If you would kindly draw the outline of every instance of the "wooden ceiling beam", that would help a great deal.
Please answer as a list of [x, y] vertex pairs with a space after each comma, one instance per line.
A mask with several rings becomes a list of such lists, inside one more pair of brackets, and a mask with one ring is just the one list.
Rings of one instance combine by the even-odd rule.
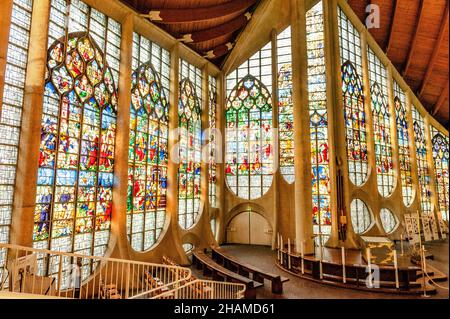
[[386, 54], [389, 58], [389, 52], [392, 46], [393, 34], [395, 27], [398, 22], [399, 6], [399, 4], [401, 0], [394, 0], [395, 2], [391, 22], [388, 38], [387, 45], [385, 49]]
[[228, 43], [221, 45], [205, 53], [204, 57], [210, 59], [216, 59], [225, 55], [230, 51], [232, 50], [235, 44], [235, 43], [228, 42]]
[[421, 87], [418, 94], [418, 97], [421, 98], [430, 79], [437, 59], [441, 50], [444, 40], [445, 34], [448, 27], [449, 21], [449, 13], [448, 0], [447, 3], [443, 19], [442, 20], [438, 38], [437, 39], [431, 58], [427, 67], [427, 70], [423, 79]]
[[403, 76], [404, 78], [407, 74], [411, 65], [414, 54], [418, 40], [418, 35], [420, 27], [422, 23], [423, 18], [425, 9], [425, 1], [427, 0], [422, 0], [420, 1], [419, 14], [414, 35], [407, 61], [403, 71]]
[[230, 21], [216, 27], [186, 34], [179, 40], [186, 43], [197, 43], [214, 40], [215, 39], [234, 32], [244, 27], [251, 18], [252, 14], [248, 12]]
[[246, 10], [256, 3], [258, 0], [233, 0], [233, 1], [218, 5], [209, 7], [195, 8], [166, 9], [164, 8], [151, 10], [148, 14], [144, 14], [141, 16], [148, 18], [153, 22], [160, 24], [169, 24], [192, 23], [219, 19]]
[[446, 82], [447, 82], [446, 86], [441, 94], [439, 99], [434, 108], [432, 115], [435, 116], [442, 107], [444, 103], [448, 98], [449, 92], [449, 81], [448, 78]]

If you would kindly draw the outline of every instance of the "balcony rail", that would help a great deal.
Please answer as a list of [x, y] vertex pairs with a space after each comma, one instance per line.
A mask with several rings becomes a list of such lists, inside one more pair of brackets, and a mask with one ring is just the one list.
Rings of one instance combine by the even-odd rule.
[[179, 287], [191, 278], [191, 270], [183, 267], [157, 264], [83, 255], [45, 250], [0, 243], [0, 251], [5, 251], [6, 261], [6, 266], [0, 269], [0, 296], [2, 292], [15, 294], [19, 293], [44, 297], [70, 298], [81, 299], [118, 299], [151, 298]]
[[244, 299], [246, 287], [242, 284], [224, 282], [210, 281], [197, 279], [193, 281], [188, 282], [184, 285], [167, 292], [158, 295], [151, 298], [152, 299], [183, 299], [190, 300], [188, 299], [217, 300], [229, 300]]

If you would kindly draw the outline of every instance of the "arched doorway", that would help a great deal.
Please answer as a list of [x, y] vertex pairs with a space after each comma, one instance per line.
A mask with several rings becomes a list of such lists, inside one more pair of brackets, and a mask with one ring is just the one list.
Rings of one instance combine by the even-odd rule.
[[270, 246], [272, 239], [272, 228], [266, 218], [256, 212], [250, 210], [242, 212], [234, 217], [230, 222], [227, 228], [227, 244], [236, 244], [257, 245]]

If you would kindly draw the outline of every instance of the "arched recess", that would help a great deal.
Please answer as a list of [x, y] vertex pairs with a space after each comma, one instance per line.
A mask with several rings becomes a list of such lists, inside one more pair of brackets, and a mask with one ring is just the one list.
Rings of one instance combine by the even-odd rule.
[[236, 195], [242, 199], [253, 200], [260, 198], [267, 193], [273, 181], [272, 108], [272, 102], [270, 92], [263, 83], [250, 74], [239, 81], [228, 97], [226, 116], [227, 131], [226, 136], [226, 178], [229, 189]]
[[169, 106], [158, 74], [150, 62], [140, 66], [132, 74], [132, 96], [130, 126], [129, 164], [127, 211], [127, 233], [129, 241], [133, 249], [139, 252], [146, 251], [153, 247], [158, 240], [164, 227], [166, 219], [168, 148], [168, 111]]
[[[227, 218], [223, 221], [227, 231], [231, 222], [238, 216], [242, 213], [246, 213], [250, 212], [258, 215], [265, 221], [263, 225], [253, 232], [260, 237], [264, 237], [265, 241], [265, 245], [271, 246], [273, 237], [273, 223], [270, 214], [262, 206], [255, 203], [243, 203], [238, 205], [231, 209], [227, 215]], [[247, 232], [243, 235], [249, 240], [249, 226], [249, 216], [247, 216], [246, 223], [248, 225], [242, 228]], [[228, 238], [228, 234], [227, 234], [226, 238]], [[258, 218], [259, 216], [255, 217]]]
[[234, 216], [229, 223], [227, 227], [227, 244], [241, 244], [254, 245], [271, 246], [272, 242], [272, 234], [273, 230], [268, 220], [261, 214], [255, 211], [250, 210], [246, 211], [243, 211]]
[[[84, 32], [78, 32], [56, 41], [49, 48], [48, 55], [41, 134], [41, 140], [33, 237], [34, 247], [89, 255], [104, 256], [109, 242], [112, 205], [112, 190], [114, 179], [114, 151], [116, 131], [117, 91], [111, 70], [106, 62], [105, 55], [90, 35]], [[47, 261], [40, 261], [39, 271], [46, 276], [56, 270]], [[83, 277], [93, 271], [95, 264], [89, 263], [83, 265]], [[63, 272], [70, 267], [70, 260], [65, 260], [63, 267]]]

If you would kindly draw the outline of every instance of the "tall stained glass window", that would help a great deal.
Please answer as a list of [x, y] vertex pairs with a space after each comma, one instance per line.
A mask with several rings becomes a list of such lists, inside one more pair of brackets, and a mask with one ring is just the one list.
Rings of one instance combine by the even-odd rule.
[[272, 113], [271, 88], [271, 45], [268, 44], [236, 70], [229, 75], [227, 80], [228, 98], [227, 102], [226, 119], [227, 130], [226, 135], [226, 177], [229, 188], [240, 198], [252, 200], [262, 197], [269, 189], [272, 183], [273, 177]]
[[354, 199], [351, 204], [351, 217], [353, 228], [356, 234], [362, 234], [368, 230], [372, 224], [372, 216], [365, 202], [359, 199]]
[[151, 248], [157, 241], [165, 224], [166, 214], [167, 185], [168, 147], [168, 115], [169, 107], [167, 99], [169, 90], [170, 56], [169, 52], [142, 36], [135, 33], [133, 37], [133, 70], [132, 79], [130, 132], [127, 219], [127, 232], [132, 248], [137, 251], [145, 251]]
[[412, 106], [413, 123], [414, 127], [415, 137], [416, 153], [417, 159], [418, 173], [420, 188], [421, 200], [421, 204], [422, 212], [423, 216], [431, 216], [432, 209], [431, 198], [432, 194], [430, 184], [430, 173], [428, 164], [427, 159], [427, 150], [425, 132], [425, 126], [424, 119], [415, 106]]
[[[16, 177], [16, 170], [22, 113], [26, 71], [28, 56], [29, 36], [31, 21], [32, 0], [14, 0], [13, 2], [10, 31], [7, 46], [6, 66], [3, 89], [2, 100], [0, 104], [0, 243], [6, 244], [9, 243], [9, 236], [11, 223], [15, 177]], [[4, 279], [2, 270], [6, 262], [6, 250], [0, 250], [0, 281]]]
[[396, 114], [396, 118], [398, 141], [399, 157], [402, 186], [403, 201], [406, 206], [410, 206], [412, 204], [413, 196], [412, 168], [411, 164], [410, 147], [409, 149], [410, 138], [408, 129], [409, 125], [407, 119], [406, 99], [406, 95], [397, 82], [394, 79], [394, 92], [395, 96], [394, 101]]
[[328, 130], [327, 93], [324, 36], [323, 5], [321, 0], [317, 5], [307, 12], [306, 20], [307, 28], [308, 72], [309, 105], [310, 113], [311, 154], [312, 172], [313, 228], [315, 235], [321, 234], [323, 239], [324, 245], [331, 233], [332, 219], [330, 205], [330, 158], [329, 153]]
[[217, 79], [211, 76], [209, 78], [209, 125], [210, 129], [209, 138], [209, 149], [210, 153], [209, 168], [209, 199], [211, 207], [217, 207], [217, 159], [216, 161], [217, 153], [217, 138], [216, 134], [217, 126]]
[[280, 171], [286, 181], [291, 185], [295, 180], [294, 155], [294, 120], [293, 97], [292, 92], [293, 88], [292, 83], [292, 58], [291, 35], [291, 28], [289, 27], [278, 35], [278, 82], [279, 116], [279, 132], [280, 154]]
[[449, 220], [449, 156], [449, 138], [441, 133], [436, 129], [432, 126], [432, 135], [433, 155], [435, 167], [436, 185], [438, 193], [439, 209], [442, 215], [442, 217], [445, 221]]
[[394, 189], [394, 176], [392, 152], [392, 147], [390, 129], [390, 111], [388, 99], [387, 76], [387, 72], [386, 68], [379, 59], [370, 47], [368, 49], [369, 71], [369, 75], [371, 87], [371, 96], [374, 130], [375, 151], [378, 187], [379, 193], [384, 197], [391, 195]]
[[180, 146], [179, 150], [180, 160], [178, 177], [179, 187], [179, 223], [182, 228], [187, 229], [191, 228], [195, 223], [200, 212], [201, 178], [202, 142], [201, 102], [202, 90], [202, 81], [201, 70], [181, 59], [180, 68], [180, 91], [179, 110]]
[[338, 12], [340, 46], [342, 67], [342, 86], [344, 106], [344, 113], [346, 132], [348, 167], [350, 180], [357, 186], [363, 185], [367, 178], [368, 172], [367, 137], [366, 117], [364, 103], [364, 94], [362, 80], [359, 76], [362, 76], [361, 42], [359, 33], [341, 9], [339, 7]]
[[[59, 0], [51, 0], [47, 69], [43, 110], [34, 231], [33, 235], [34, 247], [66, 252], [74, 252], [86, 255], [102, 256], [106, 251], [109, 240], [112, 205], [112, 196], [114, 161], [114, 149], [116, 130], [118, 59], [120, 59], [120, 41], [121, 25], [80, 1], [73, 1], [70, 5], [69, 16], [65, 18], [66, 2]], [[44, 264], [41, 259], [39, 269], [45, 273], [52, 274], [58, 271], [58, 264], [54, 262]], [[82, 267], [84, 279], [90, 273], [92, 265], [88, 264]], [[63, 272], [70, 271], [70, 260], [64, 260]], [[66, 18], [68, 18], [68, 29], [64, 29]]]

